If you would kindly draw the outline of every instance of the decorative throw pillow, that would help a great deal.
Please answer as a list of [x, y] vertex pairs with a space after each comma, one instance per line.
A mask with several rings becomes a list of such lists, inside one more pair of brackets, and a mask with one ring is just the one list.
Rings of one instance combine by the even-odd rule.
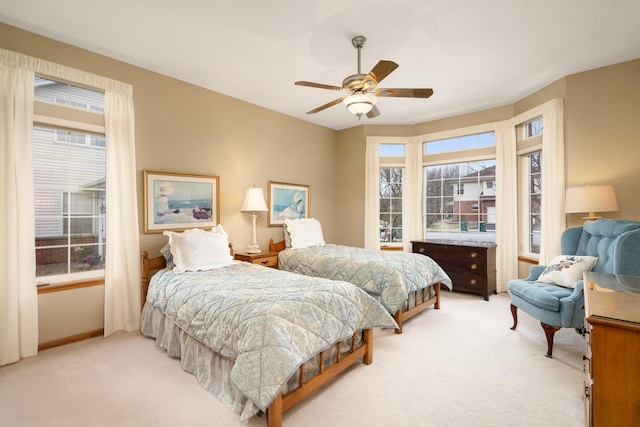
[[290, 234], [287, 227], [286, 221], [286, 219], [284, 224], [283, 222], [283, 231], [285, 246], [285, 248], [291, 248], [291, 239]]
[[230, 254], [227, 235], [220, 224], [209, 231], [205, 231], [201, 229], [189, 229], [181, 233], [166, 231], [163, 233], [169, 237], [169, 244], [174, 264], [173, 271], [179, 273], [187, 271], [196, 271], [209, 270], [232, 264], [233, 260]]
[[556, 256], [541, 274], [537, 281], [545, 283], [556, 284], [563, 287], [574, 288], [576, 282], [582, 279], [583, 273], [592, 270], [598, 260], [598, 257], [588, 256], [582, 256], [563, 255]]
[[163, 246], [160, 251], [164, 258], [165, 258], [166, 264], [166, 268], [172, 269], [174, 267], [173, 256], [170, 249], [170, 244], [168, 243]]
[[291, 248], [295, 249], [308, 247], [325, 245], [321, 226], [318, 220], [311, 218], [304, 218], [306, 219], [284, 220], [291, 238]]

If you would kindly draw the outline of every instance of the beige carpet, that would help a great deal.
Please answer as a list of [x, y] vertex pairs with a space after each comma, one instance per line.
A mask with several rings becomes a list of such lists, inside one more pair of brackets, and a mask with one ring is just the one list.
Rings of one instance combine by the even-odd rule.
[[[356, 365], [319, 392], [284, 415], [284, 425], [300, 427], [341, 426], [584, 426], [582, 370], [583, 339], [573, 329], [557, 332], [553, 359], [545, 358], [546, 344], [540, 324], [522, 312], [518, 332], [512, 332], [508, 298], [505, 294], [493, 295], [489, 303], [476, 296], [445, 292], [441, 310], [430, 309], [405, 323], [404, 335], [396, 335], [387, 330], [376, 330], [374, 336], [374, 362], [371, 366]], [[244, 424], [222, 403], [199, 386], [195, 378], [181, 369], [178, 361], [170, 358], [150, 340], [136, 333], [117, 333], [108, 338], [97, 338], [40, 352], [38, 356], [0, 369], [0, 426], [246, 426], [266, 426], [266, 417], [256, 417]]]

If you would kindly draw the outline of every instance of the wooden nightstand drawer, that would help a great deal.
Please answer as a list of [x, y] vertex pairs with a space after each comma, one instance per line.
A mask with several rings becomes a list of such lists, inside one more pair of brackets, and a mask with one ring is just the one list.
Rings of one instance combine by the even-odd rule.
[[255, 264], [277, 269], [278, 267], [278, 254], [274, 253], [264, 252], [266, 253], [253, 254], [239, 253], [235, 254], [235, 259], [238, 260], [248, 262]]

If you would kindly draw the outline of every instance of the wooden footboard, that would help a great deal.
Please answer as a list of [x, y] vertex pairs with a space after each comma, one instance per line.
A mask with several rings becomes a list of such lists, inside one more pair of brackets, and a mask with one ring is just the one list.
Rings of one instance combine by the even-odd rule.
[[[440, 293], [441, 283], [436, 284], [414, 292], [407, 299], [407, 310], [400, 309], [394, 314], [394, 318], [399, 327], [395, 330], [396, 334], [402, 334], [403, 322], [428, 308], [433, 305], [435, 309], [440, 309]], [[413, 295], [413, 305], [411, 300]]]
[[295, 389], [284, 395], [280, 393], [268, 408], [267, 415], [268, 427], [280, 427], [282, 424], [282, 414], [313, 393], [362, 358], [364, 363], [368, 365], [372, 363], [372, 329], [362, 330], [363, 338], [360, 346], [356, 346], [357, 338], [355, 334], [352, 338], [352, 342], [351, 351], [345, 355], [341, 355], [340, 343], [335, 344], [337, 347], [337, 359], [335, 363], [325, 368], [325, 352], [320, 352], [320, 362], [319, 373], [310, 379], [305, 381], [304, 378], [304, 364], [300, 368], [300, 385]]

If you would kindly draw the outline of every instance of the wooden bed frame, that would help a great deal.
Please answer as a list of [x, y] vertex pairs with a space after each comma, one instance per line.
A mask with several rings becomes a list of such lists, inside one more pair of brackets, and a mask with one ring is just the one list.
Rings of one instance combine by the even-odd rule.
[[[440, 296], [441, 284], [437, 283], [413, 292], [407, 297], [407, 309], [400, 308], [396, 313], [391, 313], [399, 327], [395, 330], [395, 334], [402, 334], [403, 322], [432, 306], [436, 309], [440, 309]], [[278, 242], [274, 242], [273, 238], [270, 238], [269, 245], [269, 252], [278, 253], [286, 248], [284, 240]]]
[[[267, 409], [267, 427], [281, 427], [283, 413], [290, 409], [323, 386], [362, 358], [362, 362], [367, 365], [372, 364], [373, 348], [373, 336], [372, 329], [366, 329], [361, 332], [362, 338], [359, 345], [356, 344], [358, 337], [357, 333], [351, 337], [351, 347], [346, 354], [341, 354], [341, 342], [335, 343], [336, 354], [336, 362], [326, 367], [325, 355], [328, 351], [319, 352], [319, 361], [318, 374], [305, 380], [305, 364], [299, 366], [300, 380], [296, 388], [285, 394], [279, 393]], [[151, 273], [166, 267], [166, 259], [162, 256], [149, 259], [147, 251], [143, 251], [141, 265], [141, 289], [143, 306], [146, 299]], [[233, 255], [233, 250], [230, 243], [230, 250]]]

